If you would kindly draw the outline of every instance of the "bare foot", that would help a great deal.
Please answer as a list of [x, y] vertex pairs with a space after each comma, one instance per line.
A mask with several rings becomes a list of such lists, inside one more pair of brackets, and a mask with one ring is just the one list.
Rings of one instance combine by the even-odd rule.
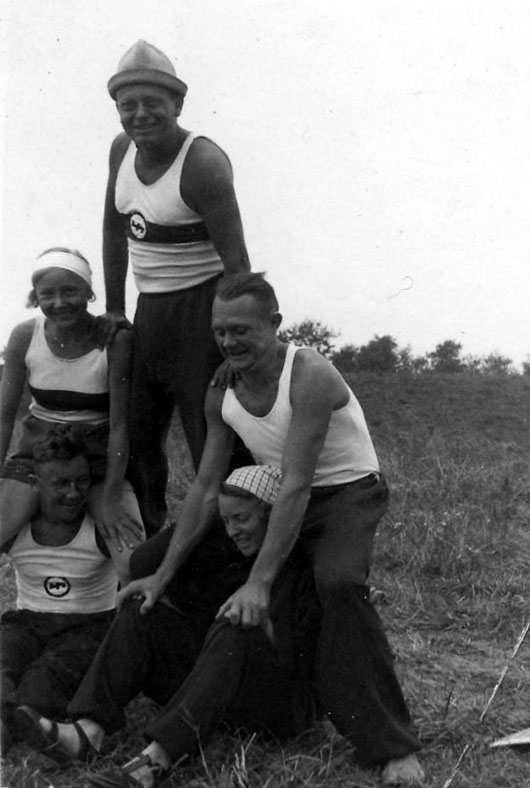
[[425, 776], [422, 768], [415, 754], [411, 754], [405, 757], [388, 761], [382, 772], [382, 783], [386, 786], [417, 785], [422, 784]]

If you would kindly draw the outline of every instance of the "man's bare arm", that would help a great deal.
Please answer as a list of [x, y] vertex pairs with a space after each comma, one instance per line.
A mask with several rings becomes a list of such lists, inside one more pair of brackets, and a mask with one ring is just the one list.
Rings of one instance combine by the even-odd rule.
[[251, 270], [245, 242], [242, 223], [234, 187], [232, 169], [228, 157], [215, 143], [205, 138], [198, 138], [193, 143], [187, 155], [183, 169], [181, 183], [181, 192], [184, 200], [205, 222], [210, 237], [222, 261], [226, 273], [235, 273]]
[[125, 314], [125, 286], [128, 264], [128, 251], [127, 242], [121, 218], [115, 207], [115, 189], [117, 174], [130, 141], [126, 134], [121, 134], [114, 141], [111, 147], [109, 158], [109, 173], [105, 200], [103, 226], [103, 261], [106, 297], [106, 309], [108, 314], [118, 316]]
[[275, 578], [298, 538], [311, 492], [311, 485], [317, 462], [325, 440], [332, 412], [347, 395], [347, 390], [340, 376], [327, 362], [312, 351], [299, 351], [295, 360], [291, 390], [292, 418], [285, 444], [282, 466], [282, 480], [278, 497], [272, 509], [265, 539], [250, 573], [248, 581], [233, 595], [231, 609], [225, 614], [232, 622], [255, 626], [266, 621], [270, 589]]

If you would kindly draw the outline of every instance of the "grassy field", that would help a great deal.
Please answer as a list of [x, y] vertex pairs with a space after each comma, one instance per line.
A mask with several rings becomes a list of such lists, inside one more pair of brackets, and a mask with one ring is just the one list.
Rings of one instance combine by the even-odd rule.
[[[530, 757], [507, 750], [494, 752], [487, 747], [491, 739], [530, 725], [530, 634], [510, 666], [503, 684], [482, 723], [479, 718], [530, 612], [527, 604], [530, 594], [530, 431], [528, 419], [530, 380], [523, 377], [503, 377], [426, 375], [419, 377], [364, 377], [350, 381], [364, 407], [382, 465], [393, 491], [392, 506], [377, 535], [371, 583], [376, 590], [375, 599], [396, 655], [398, 671], [424, 746], [421, 758], [427, 774], [426, 787], [443, 788], [465, 747], [469, 747], [451, 783], [452, 788], [520, 788], [530, 785]], [[348, 744], [321, 725], [284, 749], [256, 738], [235, 738], [221, 732], [194, 763], [174, 770], [164, 785], [192, 788], [306, 786], [310, 788], [376, 788], [379, 774], [354, 767]], [[58, 786], [83, 788], [86, 768], [63, 770], [19, 744], [3, 765], [3, 788]], [[105, 753], [92, 769], [103, 770], [123, 762], [140, 747], [142, 726], [155, 709], [143, 699], [130, 705], [128, 729], [108, 740]], [[172, 479], [172, 500], [176, 508], [190, 480], [189, 465], [175, 428], [171, 437], [171, 454], [177, 458]], [[12, 601], [12, 576], [4, 568], [0, 599], [2, 610]]]

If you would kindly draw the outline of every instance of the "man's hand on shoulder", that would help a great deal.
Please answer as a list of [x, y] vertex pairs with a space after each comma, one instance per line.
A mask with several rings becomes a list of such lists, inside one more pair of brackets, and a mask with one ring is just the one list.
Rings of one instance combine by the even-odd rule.
[[213, 387], [219, 386], [222, 390], [226, 390], [228, 388], [234, 388], [235, 383], [239, 373], [234, 372], [228, 360], [224, 360], [216, 370], [210, 382], [210, 386]]
[[133, 326], [123, 313], [115, 312], [108, 312], [97, 317], [94, 322], [94, 336], [97, 343], [100, 347], [110, 347], [112, 344], [118, 331], [122, 329], [130, 330]]

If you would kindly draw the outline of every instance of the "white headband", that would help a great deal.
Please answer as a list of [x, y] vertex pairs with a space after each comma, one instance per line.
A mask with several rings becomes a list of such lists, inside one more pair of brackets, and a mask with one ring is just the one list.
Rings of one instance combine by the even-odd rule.
[[36, 273], [45, 269], [54, 267], [64, 269], [73, 272], [82, 278], [89, 286], [92, 290], [92, 273], [89, 264], [75, 253], [70, 251], [50, 250], [51, 251], [45, 252], [36, 259], [34, 266], [33, 277], [33, 282]]

